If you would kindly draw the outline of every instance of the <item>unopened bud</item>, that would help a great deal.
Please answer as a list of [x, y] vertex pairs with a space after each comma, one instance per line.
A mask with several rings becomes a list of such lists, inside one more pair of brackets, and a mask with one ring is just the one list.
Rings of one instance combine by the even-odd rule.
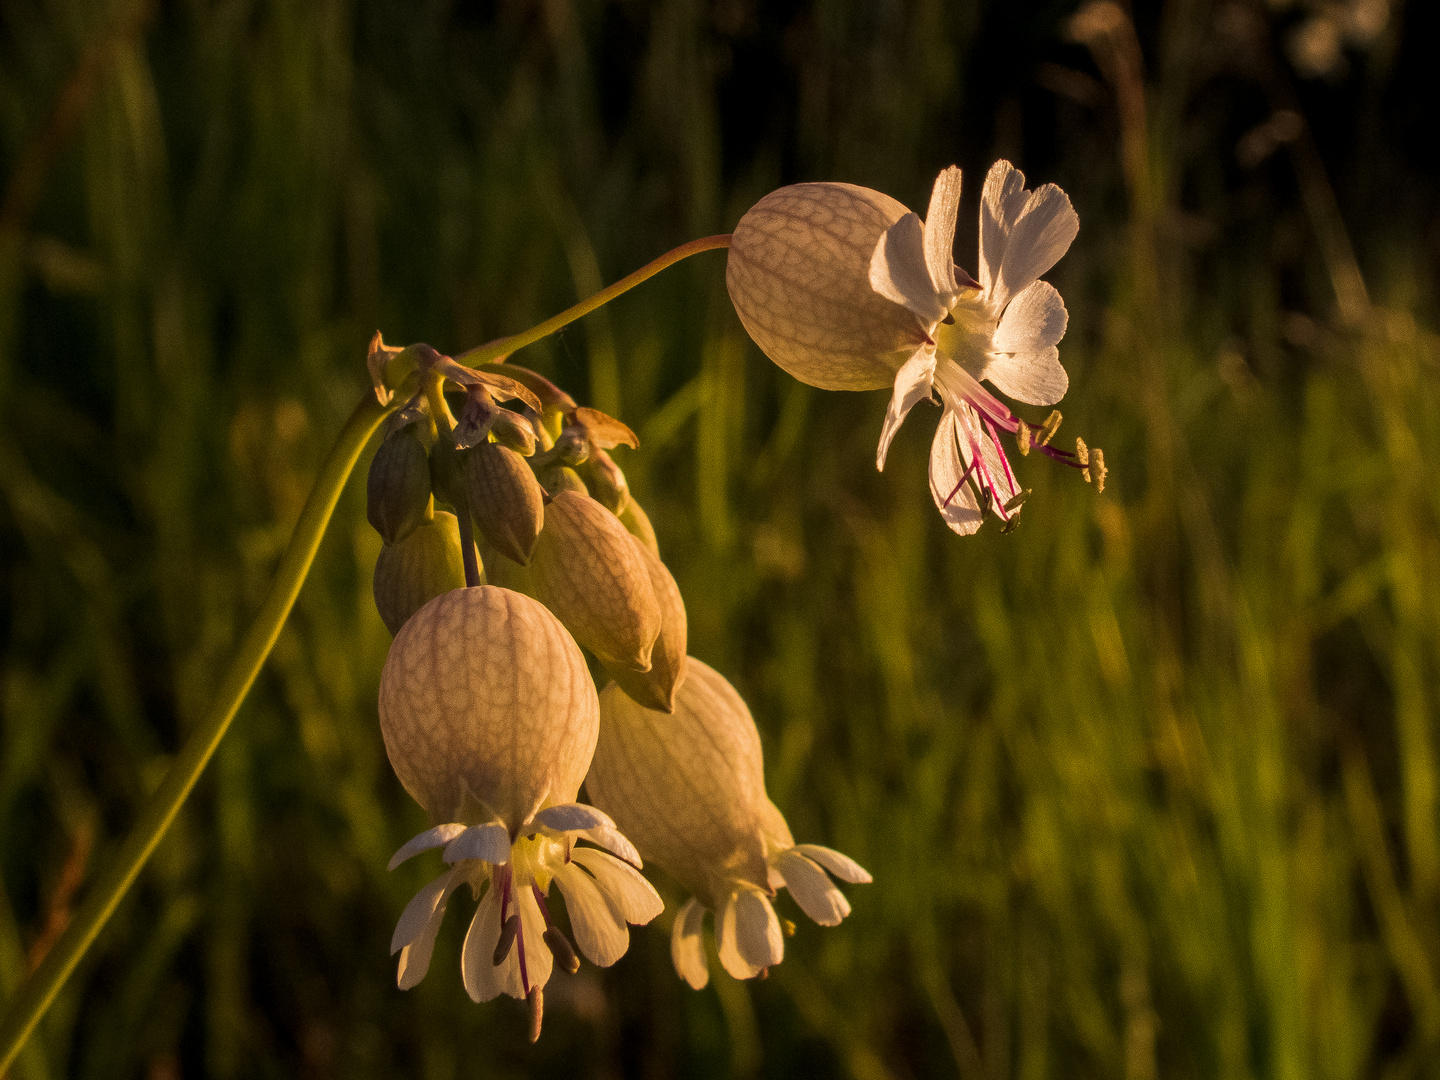
[[631, 534], [641, 541], [650, 551], [658, 556], [659, 552], [656, 534], [647, 514], [633, 497], [628, 500], [624, 509], [618, 513], [619, 520]]
[[412, 425], [392, 434], [381, 443], [372, 462], [367, 479], [367, 519], [388, 545], [403, 539], [429, 518], [431, 511], [431, 482], [428, 458], [425, 449]]
[[523, 456], [528, 457], [535, 453], [536, 445], [536, 435], [532, 424], [523, 416], [507, 410], [499, 410], [491, 428], [491, 433], [497, 442]]
[[544, 518], [543, 492], [531, 469], [517, 452], [497, 443], [485, 443], [474, 448], [465, 455], [466, 500], [471, 516], [487, 543], [501, 554], [522, 565], [528, 564]]
[[573, 467], [586, 462], [593, 451], [593, 447], [584, 428], [572, 424], [561, 431], [549, 453], [552, 461]]
[[376, 609], [393, 636], [411, 616], [433, 598], [451, 590], [464, 587], [466, 583], [457, 517], [441, 510], [433, 519], [415, 529], [401, 541], [383, 546], [376, 563], [373, 584]]
[[539, 482], [547, 494], [554, 497], [564, 492], [568, 492], [589, 497], [589, 490], [576, 471], [568, 466], [557, 464], [553, 464], [541, 469], [537, 476]]
[[571, 491], [560, 491], [546, 507], [544, 524], [533, 552], [530, 577], [539, 598], [579, 642], [603, 661], [644, 673], [650, 668], [652, 651], [661, 628], [661, 613], [646, 563], [619, 520], [595, 500]]
[[593, 496], [617, 516], [624, 511], [629, 501], [629, 489], [625, 476], [619, 467], [605, 450], [596, 448], [585, 464], [577, 470]]
[[453, 433], [441, 431], [430, 453], [430, 466], [432, 489], [437, 499], [454, 507], [463, 507], [465, 478], [464, 473], [464, 453], [456, 448]]
[[647, 708], [670, 714], [674, 712], [676, 691], [685, 674], [687, 659], [687, 618], [683, 600], [675, 580], [660, 558], [633, 535], [630, 541], [644, 559], [661, 613], [661, 629], [651, 654], [650, 671], [640, 673], [618, 665], [606, 664], [607, 671], [631, 699]]

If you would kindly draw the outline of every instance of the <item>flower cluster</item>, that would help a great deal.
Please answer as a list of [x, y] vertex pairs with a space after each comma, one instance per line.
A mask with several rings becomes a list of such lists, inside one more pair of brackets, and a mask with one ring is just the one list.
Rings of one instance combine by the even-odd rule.
[[[687, 619], [681, 592], [659, 556], [653, 531], [607, 449], [636, 441], [629, 429], [520, 367], [471, 371], [426, 346], [391, 349], [376, 337], [370, 363], [382, 401], [397, 383], [408, 393], [371, 465], [368, 516], [385, 541], [375, 569], [376, 606], [395, 637], [381, 677], [379, 714], [387, 752], [400, 781], [435, 823], [399, 849], [390, 867], [437, 848], [448, 868], [417, 893], [399, 918], [392, 941], [401, 989], [416, 986], [428, 970], [439, 926], [456, 891], [467, 885], [477, 902], [461, 952], [463, 985], [477, 1003], [505, 994], [528, 1001], [534, 1039], [543, 1018], [543, 989], [557, 965], [573, 975], [583, 956], [602, 968], [616, 962], [629, 947], [629, 926], [648, 923], [663, 911], [662, 900], [640, 871], [652, 859], [692, 893], [674, 920], [674, 958], [678, 974], [697, 989], [708, 981], [702, 934], [703, 912], [714, 910], [721, 963], [737, 979], [758, 975], [784, 956], [780, 924], [769, 899], [783, 886], [818, 923], [834, 926], [850, 908], [824, 870], [848, 882], [869, 881], [866, 871], [837, 851], [794, 843], [784, 819], [765, 794], [759, 739], [749, 710], [722, 676], [687, 655]], [[598, 694], [582, 647], [606, 674]], [[457, 419], [444, 393], [458, 387], [465, 397]], [[552, 883], [563, 900], [569, 934], [552, 905]], [[594, 806], [577, 801], [583, 780]]]
[[[548, 380], [509, 363], [463, 365], [427, 346], [389, 347], [376, 335], [368, 361], [380, 402], [404, 393], [369, 472], [368, 517], [385, 541], [375, 569], [375, 603], [395, 638], [382, 675], [379, 712], [387, 752], [399, 778], [435, 824], [402, 846], [391, 865], [439, 848], [447, 869], [417, 893], [401, 915], [392, 943], [402, 989], [424, 978], [447, 905], [463, 884], [478, 902], [461, 953], [462, 982], [476, 1002], [506, 994], [529, 1001], [532, 1039], [540, 1033], [544, 988], [556, 965], [574, 974], [583, 955], [600, 967], [615, 963], [629, 947], [629, 927], [655, 920], [664, 904], [641, 872], [645, 859], [662, 868], [689, 894], [672, 919], [671, 950], [677, 974], [697, 990], [710, 980], [703, 926], [711, 913], [720, 964], [733, 978], [754, 978], [783, 960], [785, 930], [772, 901], [782, 887], [815, 923], [836, 926], [851, 910], [838, 884], [871, 881], [861, 865], [831, 848], [797, 843], [766, 791], [759, 735], [744, 700], [721, 674], [687, 654], [686, 606], [610, 448], [637, 443], [623, 423], [578, 403]], [[896, 432], [917, 402], [938, 398], [943, 410], [930, 455], [930, 489], [945, 522], [958, 533], [973, 532], [992, 514], [1011, 526], [1024, 498], [1000, 439], [1008, 433], [1024, 455], [1034, 448], [1104, 485], [1104, 456], [1077, 441], [1074, 453], [1051, 448], [1060, 413], [1032, 426], [1009, 410], [984, 384], [1024, 404], [1053, 406], [1069, 386], [1058, 352], [1068, 314], [1056, 288], [1041, 279], [1074, 240], [1079, 221], [1066, 195], [1053, 184], [1027, 191], [1022, 173], [1001, 161], [989, 172], [981, 199], [978, 279], [957, 268], [952, 257], [962, 178], [953, 166], [939, 174], [924, 221], [885, 194], [845, 184], [802, 184], [774, 191], [744, 215], [731, 239], [727, 281], [739, 317], [762, 349], [791, 374], [822, 389], [892, 389], [876, 455], [881, 469]], [[551, 907], [553, 883], [564, 902], [564, 925]]]
[[767, 355], [799, 380], [824, 389], [864, 390], [892, 386], [892, 398], [878, 444], [876, 466], [882, 470], [893, 436], [916, 403], [939, 396], [943, 411], [932, 445], [929, 472], [931, 494], [948, 527], [960, 534], [973, 533], [991, 513], [1010, 526], [1025, 498], [1005, 453], [999, 433], [1013, 434], [1022, 455], [1036, 448], [1104, 485], [1104, 455], [1078, 441], [1073, 453], [1050, 447], [1060, 414], [1031, 427], [984, 387], [985, 382], [1023, 404], [1056, 405], [1069, 385], [1056, 348], [1066, 329], [1067, 313], [1058, 291], [1040, 279], [1062, 256], [1078, 232], [1078, 218], [1064, 192], [1050, 184], [1027, 191], [1022, 173], [1003, 160], [990, 169], [981, 198], [978, 281], [953, 264], [953, 245], [961, 191], [961, 170], [950, 166], [936, 179], [925, 221], [882, 193], [842, 183], [813, 183], [788, 186], [766, 196], [742, 217], [732, 237], [726, 279], [740, 321]]

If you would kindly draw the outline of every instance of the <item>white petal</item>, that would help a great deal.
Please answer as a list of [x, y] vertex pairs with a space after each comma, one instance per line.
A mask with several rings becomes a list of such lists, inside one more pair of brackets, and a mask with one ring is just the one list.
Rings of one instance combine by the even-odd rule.
[[564, 898], [576, 944], [588, 959], [600, 967], [607, 967], [615, 963], [627, 950], [629, 942], [628, 930], [623, 919], [607, 902], [596, 882], [577, 865], [569, 864], [557, 873], [554, 879]]
[[580, 836], [612, 852], [638, 869], [643, 867], [640, 855], [629, 841], [613, 824], [596, 826], [579, 832]]
[[439, 825], [416, 836], [406, 843], [397, 851], [388, 864], [387, 869], [392, 871], [404, 862], [415, 855], [430, 849], [443, 846], [466, 830], [467, 826], [459, 822]]
[[500, 936], [499, 890], [493, 881], [479, 904], [473, 917], [463, 945], [461, 963], [464, 986], [472, 1000], [479, 1002], [491, 1000], [507, 989], [506, 968], [515, 966], [514, 951], [499, 968], [494, 965], [492, 958]]
[[1057, 342], [1063, 337], [1069, 317], [1058, 292], [1048, 282], [1038, 281], [1033, 283], [1011, 301], [1002, 316], [992, 341], [994, 350], [980, 375], [1010, 397], [1032, 404], [1051, 405], [1060, 401], [1068, 388], [1068, 376], [1058, 358]]
[[851, 910], [848, 902], [820, 866], [792, 850], [779, 856], [776, 863], [792, 896], [804, 912], [820, 926], [837, 926]]
[[703, 944], [703, 924], [706, 908], [692, 897], [676, 916], [671, 935], [671, 949], [672, 961], [679, 976], [694, 989], [699, 990], [708, 985], [709, 975]]
[[400, 989], [409, 989], [420, 982], [427, 973], [437, 933], [443, 920], [449, 895], [463, 880], [463, 874], [453, 870], [442, 875], [415, 896], [402, 914], [392, 940], [391, 954], [398, 949], [401, 953], [397, 970], [397, 984]]
[[864, 884], [872, 882], [872, 876], [856, 862], [840, 852], [818, 845], [803, 844], [795, 846], [794, 850], [814, 861], [832, 874], [844, 881], [857, 884]]
[[991, 302], [998, 307], [1027, 288], [1058, 261], [1065, 254], [1078, 232], [1078, 218], [1067, 195], [1055, 185], [1047, 184], [1032, 192], [1020, 216], [1011, 228], [1000, 267], [997, 286]]
[[1051, 346], [1035, 352], [1008, 356], [995, 354], [986, 365], [982, 374], [998, 389], [1012, 398], [1034, 405], [1053, 405], [1060, 401], [1068, 388], [1068, 376], [1059, 360], [1057, 347]]
[[1025, 207], [1027, 196], [1024, 190], [1024, 176], [1007, 161], [996, 161], [987, 175], [982, 194], [980, 214], [979, 263], [979, 283], [986, 294], [993, 294], [998, 281], [1011, 229]]
[[959, 484], [968, 464], [968, 455], [962, 456], [957, 440], [960, 430], [956, 411], [947, 409], [938, 426], [932, 444], [929, 468], [929, 481], [932, 497], [947, 525], [961, 536], [976, 532], [983, 521], [975, 494], [968, 480], [963, 484]]
[[778, 919], [768, 898], [757, 891], [742, 889], [734, 904], [736, 944], [742, 958], [756, 967], [766, 967], [780, 963], [783, 958], [783, 937]]
[[443, 905], [448, 896], [448, 885], [454, 874], [453, 870], [440, 875], [417, 892], [403, 911], [395, 927], [390, 948], [390, 955], [417, 940], [439, 907], [443, 912]]
[[925, 228], [917, 215], [911, 211], [894, 223], [878, 240], [871, 259], [869, 277], [872, 288], [882, 296], [909, 309], [931, 326], [943, 319], [948, 310], [949, 291], [943, 296], [938, 293], [926, 261], [926, 239]]
[[522, 944], [528, 988], [543, 987], [552, 973], [553, 956], [543, 939], [546, 925], [530, 885], [516, 890], [515, 903], [521, 917], [521, 929], [509, 962], [515, 964], [516, 988], [509, 991], [513, 996], [524, 999], [526, 987], [519, 983], [519, 967], [517, 961]]
[[724, 968], [733, 978], [740, 979], [752, 978], [759, 973], [760, 967], [746, 961], [739, 951], [736, 928], [739, 893], [732, 893], [717, 917], [718, 929], [719, 958]]
[[509, 861], [511, 849], [510, 837], [504, 825], [497, 821], [469, 828], [447, 844], [444, 854], [445, 861], [452, 864], [467, 859], [477, 859], [492, 863], [503, 863]]
[[895, 435], [913, 406], [921, 400], [931, 398], [936, 359], [933, 347], [925, 346], [916, 351], [898, 371], [877, 450], [877, 470], [883, 470], [889, 447]]
[[602, 892], [618, 914], [631, 924], [642, 925], [651, 921], [663, 911], [663, 902], [649, 882], [630, 865], [602, 851], [585, 848], [577, 848], [572, 851], [572, 860], [582, 866], [594, 876]]
[[581, 831], [603, 825], [614, 827], [614, 822], [610, 817], [592, 806], [572, 802], [552, 806], [538, 812], [532, 820], [533, 824], [543, 826], [558, 832]]
[[952, 305], [956, 289], [954, 259], [954, 236], [960, 203], [962, 183], [961, 169], [951, 165], [939, 174], [934, 185], [924, 225], [924, 248], [925, 260], [933, 288], [947, 309]]
[[992, 339], [994, 351], [1005, 353], [1031, 353], [1054, 346], [1063, 338], [1068, 322], [1068, 316], [1063, 300], [1057, 290], [1047, 282], [1035, 281], [1013, 298], [1001, 317]]

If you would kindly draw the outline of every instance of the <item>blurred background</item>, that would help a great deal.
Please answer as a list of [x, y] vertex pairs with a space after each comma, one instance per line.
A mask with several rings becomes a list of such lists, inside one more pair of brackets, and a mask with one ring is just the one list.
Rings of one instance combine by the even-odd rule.
[[917, 409], [879, 476], [872, 455], [889, 393], [827, 394], [795, 383], [750, 345], [727, 300], [723, 253], [700, 255], [517, 358], [639, 431], [642, 448], [620, 458], [689, 604], [691, 652], [727, 673], [752, 705], [764, 741], [769, 789], [799, 838], [841, 848], [874, 872], [841, 928], [819, 929], [781, 898], [799, 929], [769, 980], [688, 990], [670, 969], [667, 911], [614, 968], [551, 982], [543, 1039], [530, 1048], [518, 1003], [471, 1004], [457, 974], [466, 903], [450, 916], [425, 983], [400, 993], [387, 943], [403, 905], [439, 862], [383, 871], [391, 852], [426, 824], [388, 769], [377, 727], [375, 688], [389, 642], [369, 595], [379, 539], [364, 522], [362, 470], [351, 483], [275, 654], [180, 819], [12, 1072], [16, 1080], [56, 1077], [1025, 1077], [1440, 1077], [1440, 480], [1440, 343], [1434, 334], [1440, 247], [1440, 144], [1428, 106], [1440, 17], [1419, 0], [1171, 0], [1126, 6], [996, 0], [138, 0], [5, 0], [0, 33], [0, 999], [37, 962], [195, 721], [259, 602], [324, 451], [363, 391], [369, 334], [456, 351], [529, 325], [689, 238], [726, 231], [770, 188], [819, 178], [871, 185], [922, 211], [937, 169], [958, 162], [968, 177], [956, 258], [973, 271], [979, 179], [998, 156], [1066, 189], [1080, 214], [1080, 237], [1050, 277], [1068, 303], [1066, 435], [1104, 446], [1111, 475], [1104, 495], [1034, 455], [1016, 464], [1032, 495], [1017, 533], [954, 537], [936, 515], [924, 479], [934, 409]]

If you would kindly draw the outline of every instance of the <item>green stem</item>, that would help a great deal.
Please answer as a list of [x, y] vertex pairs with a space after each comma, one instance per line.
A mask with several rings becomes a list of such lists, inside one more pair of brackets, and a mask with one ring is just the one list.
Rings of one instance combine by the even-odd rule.
[[695, 240], [676, 248], [576, 305], [526, 331], [478, 346], [454, 357], [457, 362], [472, 367], [497, 360], [546, 337], [609, 302], [630, 289], [672, 265], [690, 256], [701, 252], [730, 247], [731, 234], [720, 234]]
[[179, 752], [113, 861], [91, 887], [69, 926], [9, 1003], [0, 1026], [0, 1075], [4, 1074], [67, 979], [129, 889], [178, 812], [222, 738], [274, 644], [303, 584], [343, 487], [368, 440], [388, 412], [368, 391], [342, 430], [324, 462], [277, 569], [270, 591], [229, 667], [213, 705]]

